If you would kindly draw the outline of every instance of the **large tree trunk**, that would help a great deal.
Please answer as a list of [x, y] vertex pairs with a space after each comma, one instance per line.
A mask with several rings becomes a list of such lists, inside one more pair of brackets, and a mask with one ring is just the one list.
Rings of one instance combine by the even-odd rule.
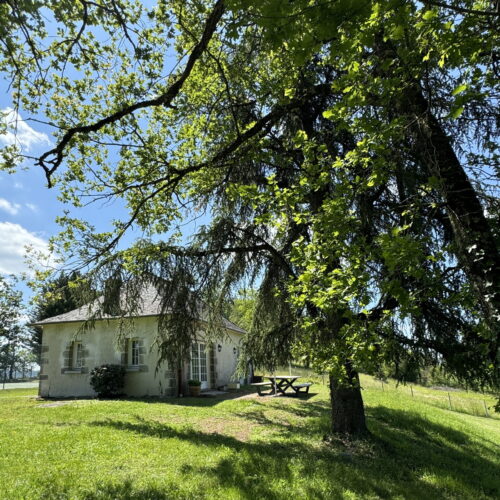
[[367, 434], [368, 430], [366, 426], [365, 415], [358, 374], [349, 368], [349, 380], [345, 381], [340, 381], [330, 374], [330, 394], [332, 410], [331, 416], [332, 422], [332, 432], [335, 434], [341, 434], [353, 436]]
[[409, 129], [416, 141], [418, 154], [428, 170], [430, 176], [435, 176], [438, 180], [438, 185], [446, 205], [446, 210], [452, 225], [459, 262], [475, 288], [477, 299], [483, 311], [485, 321], [491, 328], [492, 347], [490, 351], [490, 359], [496, 362], [499, 338], [498, 318], [500, 314], [500, 252], [491, 226], [485, 215], [477, 193], [457, 157], [449, 139], [438, 120], [431, 111], [427, 101], [418, 85], [414, 84], [405, 91], [400, 113], [410, 113], [412, 125]]

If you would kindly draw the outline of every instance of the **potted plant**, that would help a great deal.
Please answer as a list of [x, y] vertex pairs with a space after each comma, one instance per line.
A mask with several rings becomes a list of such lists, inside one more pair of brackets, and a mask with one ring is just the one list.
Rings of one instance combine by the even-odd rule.
[[190, 379], [192, 380], [188, 380], [188, 384], [189, 390], [191, 396], [198, 396], [200, 395], [201, 387], [201, 382], [202, 381]]

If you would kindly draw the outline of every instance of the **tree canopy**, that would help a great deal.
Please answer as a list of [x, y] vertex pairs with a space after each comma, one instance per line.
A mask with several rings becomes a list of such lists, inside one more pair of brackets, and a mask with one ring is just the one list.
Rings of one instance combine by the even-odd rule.
[[[194, 332], [184, 326], [202, 298], [215, 318], [242, 285], [258, 287], [252, 330], [245, 342], [246, 354], [258, 364], [273, 367], [293, 356], [307, 356], [317, 368], [329, 372], [335, 408], [333, 430], [352, 432], [365, 429], [357, 370], [390, 359], [438, 363], [460, 378], [476, 384], [498, 385], [500, 294], [498, 175], [498, 4], [485, 1], [407, 1], [373, 2], [364, 0], [306, 1], [159, 1], [152, 7], [138, 1], [56, 2], [24, 0], [2, 4], [1, 68], [8, 77], [17, 106], [44, 118], [55, 130], [55, 146], [31, 163], [45, 171], [48, 187], [56, 186], [64, 202], [79, 207], [89, 200], [123, 199], [129, 213], [104, 232], [96, 232], [90, 222], [65, 214], [59, 218], [64, 231], [52, 242], [74, 266], [84, 270], [94, 292], [111, 296], [125, 282], [138, 291], [145, 280], [154, 281], [163, 293], [165, 311], [177, 311], [160, 322], [160, 346], [165, 360], [188, 354]], [[204, 214], [206, 223], [188, 239], [182, 233], [183, 220]], [[4, 150], [4, 169], [12, 169], [24, 157], [12, 147]], [[131, 230], [142, 236], [126, 249], [120, 241]]]

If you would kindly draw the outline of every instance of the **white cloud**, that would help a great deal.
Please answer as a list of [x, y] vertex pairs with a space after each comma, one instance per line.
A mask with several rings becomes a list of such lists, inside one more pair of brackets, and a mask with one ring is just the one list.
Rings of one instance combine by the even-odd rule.
[[3, 198], [0, 198], [0, 210], [3, 210], [11, 215], [16, 215], [21, 207], [22, 206], [16, 203], [12, 203], [7, 200]]
[[4, 115], [2, 117], [3, 122], [7, 124], [7, 129], [5, 133], [0, 135], [0, 143], [7, 145], [17, 144], [24, 150], [29, 151], [33, 146], [46, 145], [51, 145], [50, 140], [46, 133], [39, 132], [32, 128], [27, 122], [23, 120], [20, 114], [12, 108], [6, 108], [0, 112]]
[[7, 222], [0, 222], [0, 273], [5, 274], [18, 274], [29, 271], [25, 262], [26, 250], [26, 246], [30, 246], [36, 251], [48, 254], [48, 246], [47, 242], [35, 234], [30, 232], [19, 224]]
[[32, 211], [32, 212], [37, 213], [39, 212], [39, 210], [38, 206], [32, 203], [26, 203], [26, 207]]

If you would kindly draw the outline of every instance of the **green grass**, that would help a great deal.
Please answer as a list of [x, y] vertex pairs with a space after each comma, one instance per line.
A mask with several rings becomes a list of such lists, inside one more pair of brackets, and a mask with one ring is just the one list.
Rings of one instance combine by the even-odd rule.
[[386, 387], [383, 392], [371, 378], [363, 377], [363, 384], [371, 439], [354, 444], [345, 443], [327, 444], [322, 440], [329, 427], [327, 388], [320, 384], [313, 386], [311, 397], [291, 398], [197, 399], [189, 398], [160, 401], [119, 400], [115, 401], [80, 400], [63, 402], [60, 406], [43, 406], [50, 402], [36, 400], [33, 390], [13, 389], [0, 392], [0, 499], [141, 499], [198, 498], [229, 499], [362, 498], [439, 499], [500, 498], [500, 421], [451, 411], [421, 401], [404, 390]]

